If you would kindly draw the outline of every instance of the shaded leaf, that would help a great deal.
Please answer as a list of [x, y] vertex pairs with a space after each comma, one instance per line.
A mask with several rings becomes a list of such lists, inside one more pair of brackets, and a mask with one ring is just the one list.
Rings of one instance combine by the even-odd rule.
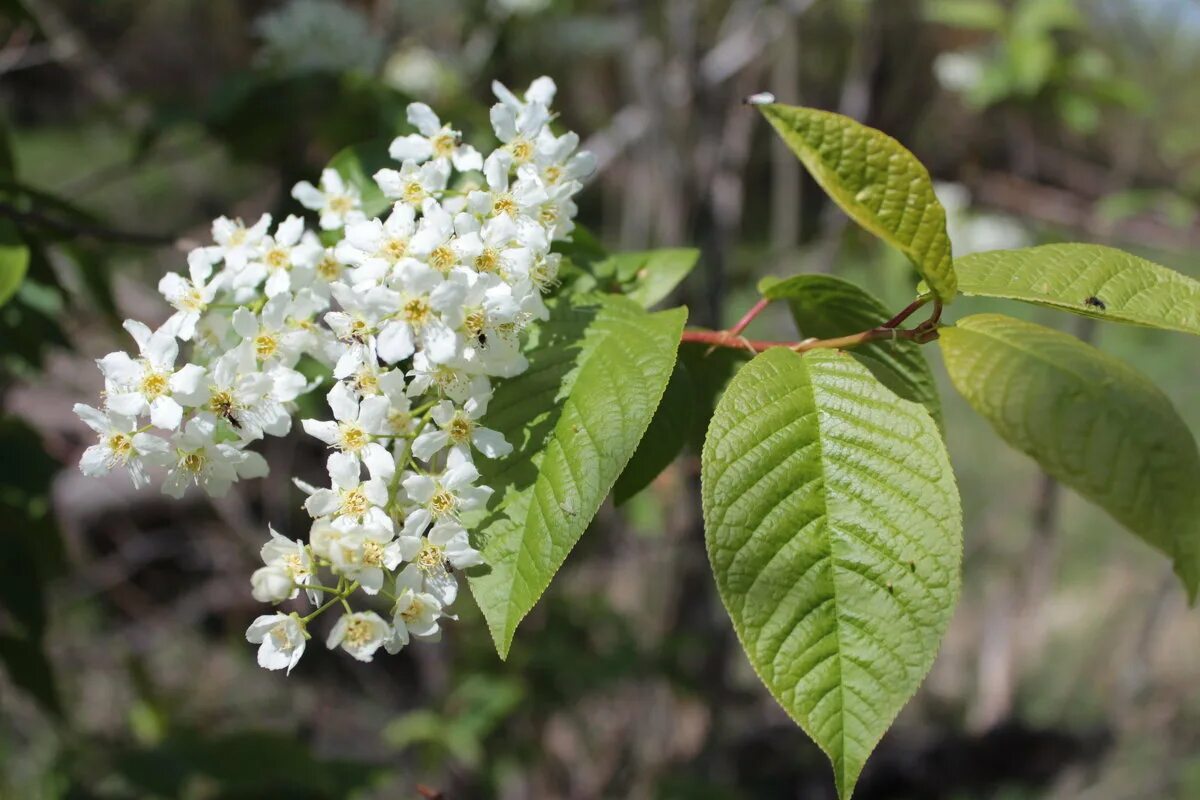
[[356, 187], [361, 195], [363, 212], [369, 217], [375, 217], [384, 213], [391, 205], [372, 176], [382, 168], [398, 168], [399, 166], [388, 154], [389, 140], [380, 139], [345, 148], [336, 153], [327, 166], [337, 171], [349, 185]]
[[983, 314], [967, 317], [943, 331], [939, 340], [948, 372], [955, 387], [1010, 445], [1034, 458], [1051, 475], [1109, 512], [1114, 518], [1174, 560], [1176, 570], [1194, 599], [1200, 580], [1200, 456], [1190, 431], [1162, 392], [1135, 369], [1065, 333], [997, 314]]
[[684, 448], [692, 425], [693, 386], [684, 365], [677, 362], [651, 423], [631, 459], [618, 479], [613, 490], [614, 503], [619, 506], [642, 491], [670, 465]]
[[625, 294], [645, 308], [649, 308], [662, 300], [685, 279], [695, 266], [699, 257], [699, 250], [692, 248], [666, 248], [655, 250], [623, 253], [612, 256], [595, 266], [595, 271], [598, 276], [611, 278]]
[[702, 456], [702, 487], [707, 546], [720, 594], [751, 663], [773, 696], [831, 758], [840, 797], [849, 798], [868, 755], [928, 672], [958, 597], [962, 549], [960, 504], [948, 456], [935, 423], [922, 406], [897, 398], [856, 361], [837, 351], [814, 351], [802, 356], [785, 348], [770, 348], [735, 375], [716, 409]]
[[29, 247], [23, 241], [16, 227], [11, 221], [0, 219], [0, 306], [4, 305], [16, 292], [22, 282], [29, 267], [30, 255]]

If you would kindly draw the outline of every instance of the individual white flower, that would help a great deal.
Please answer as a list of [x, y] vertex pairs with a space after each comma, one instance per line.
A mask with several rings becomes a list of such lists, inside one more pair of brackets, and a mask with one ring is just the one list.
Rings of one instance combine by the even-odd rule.
[[451, 450], [447, 458], [446, 469], [438, 476], [410, 473], [401, 482], [409, 498], [416, 507], [405, 518], [404, 533], [409, 536], [420, 535], [433, 522], [457, 520], [460, 513], [481, 508], [494, 491], [489, 487], [472, 485], [479, 477], [479, 471], [459, 450]]
[[380, 329], [377, 342], [378, 355], [385, 362], [391, 364], [410, 357], [419, 345], [432, 361], [441, 363], [451, 360], [457, 353], [459, 338], [454, 329], [459, 323], [453, 316], [461, 310], [461, 300], [465, 293], [465, 287], [461, 282], [448, 280], [435, 269], [414, 259], [405, 259], [397, 266], [395, 282], [399, 296], [399, 309], [394, 318], [384, 322]]
[[378, 332], [381, 321], [400, 306], [400, 296], [392, 290], [382, 287], [372, 287], [364, 291], [356, 290], [341, 282], [330, 285], [331, 292], [341, 307], [341, 311], [332, 311], [325, 314], [325, 321], [344, 348], [338, 356], [333, 371], [333, 377], [342, 380], [353, 374], [364, 365], [374, 365], [376, 358], [376, 347], [375, 336]]
[[257, 315], [246, 307], [240, 307], [233, 312], [232, 319], [233, 327], [237, 334], [250, 343], [259, 362], [265, 366], [279, 364], [289, 367], [293, 367], [302, 355], [307, 338], [307, 331], [287, 324], [288, 313], [293, 299], [289, 294], [281, 294], [269, 299]]
[[[528, 272], [534, 261], [535, 250], [521, 241], [523, 231], [512, 216], [503, 213], [480, 220], [471, 214], [462, 213], [455, 220], [456, 236], [454, 247], [461, 262], [479, 274], [493, 274], [505, 279], [514, 273], [521, 274]], [[544, 231], [539, 224], [535, 229], [542, 248], [549, 246]], [[478, 196], [484, 193], [478, 192], [471, 195]]]
[[171, 395], [176, 392], [187, 393], [193, 392], [204, 374], [204, 368], [194, 364], [188, 364], [176, 372], [174, 366], [178, 352], [178, 343], [173, 333], [163, 328], [153, 332], [141, 322], [129, 320], [124, 323], [125, 329], [132, 335], [139, 347], [140, 358], [135, 360], [123, 352], [110, 353], [97, 362], [106, 380], [106, 408], [118, 414], [135, 417], [149, 411], [151, 423], [157, 427], [172, 430], [178, 427], [182, 418], [182, 407]]
[[342, 616], [331, 630], [326, 643], [328, 649], [334, 649], [339, 646], [356, 659], [365, 662], [370, 662], [378, 649], [391, 635], [390, 627], [378, 614], [372, 611], [348, 613]]
[[252, 575], [252, 592], [256, 600], [263, 602], [279, 602], [296, 597], [300, 588], [305, 588], [309, 599], [314, 605], [319, 604], [323, 596], [322, 590], [306, 588], [315, 583], [316, 577], [312, 558], [307, 546], [302, 542], [283, 536], [269, 526], [270, 538], [259, 551], [265, 565]]
[[593, 174], [596, 166], [595, 156], [587, 151], [578, 151], [579, 137], [576, 132], [568, 132], [560, 136], [555, 136], [548, 126], [542, 130], [535, 143], [534, 164], [538, 174], [544, 185], [549, 188], [567, 185], [577, 191], [580, 182]]
[[517, 113], [524, 109], [528, 104], [537, 103], [547, 108], [552, 105], [557, 89], [555, 82], [549, 76], [541, 76], [533, 81], [523, 95], [523, 99], [519, 98], [500, 81], [494, 80], [491, 85], [494, 94], [500, 102]]
[[408, 373], [409, 381], [407, 393], [410, 397], [421, 397], [434, 386], [455, 402], [465, 403], [468, 398], [490, 394], [490, 382], [485, 375], [470, 375], [447, 364], [438, 364], [431, 361], [425, 353], [417, 351], [412, 360], [413, 367]]
[[197, 323], [215, 296], [223, 281], [223, 275], [213, 276], [214, 255], [208, 248], [195, 248], [188, 254], [189, 280], [176, 273], [168, 273], [159, 281], [158, 290], [177, 311], [164, 323], [163, 328], [181, 340], [188, 341], [193, 337]]
[[436, 523], [425, 537], [403, 532], [398, 539], [401, 549], [407, 554], [415, 550], [415, 554], [407, 559], [420, 571], [424, 579], [424, 590], [435, 596], [443, 606], [451, 606], [457, 598], [458, 585], [454, 570], [465, 569], [485, 563], [482, 554], [470, 546], [468, 533], [453, 519]]
[[319, 189], [307, 181], [298, 182], [292, 189], [291, 195], [306, 208], [319, 213], [319, 226], [325, 230], [335, 230], [364, 217], [361, 208], [361, 195], [357, 187], [347, 184], [335, 169], [327, 168], [321, 172]]
[[172, 441], [173, 451], [172, 462], [162, 487], [163, 493], [176, 498], [182, 498], [188, 484], [194, 483], [202, 487], [211, 497], [224, 497], [232, 483], [241, 478], [264, 477], [268, 471], [266, 462], [259, 453], [241, 450], [231, 444], [214, 442], [215, 425], [211, 418], [201, 416], [190, 419], [184, 429], [176, 434]]
[[236, 273], [241, 271], [247, 264], [259, 257], [262, 241], [271, 223], [271, 214], [263, 214], [253, 226], [247, 228], [241, 219], [232, 220], [223, 216], [214, 221], [212, 227], [212, 238], [216, 244], [212, 251], [223, 259], [227, 267]]
[[286, 669], [288, 675], [301, 658], [306, 647], [307, 635], [303, 624], [296, 614], [285, 615], [281, 613], [256, 617], [247, 630], [246, 637], [248, 642], [260, 645], [257, 657], [259, 666], [269, 670]]
[[338, 574], [358, 583], [365, 593], [375, 596], [382, 588], [386, 571], [394, 570], [404, 558], [404, 544], [396, 539], [390, 520], [386, 520], [388, 524], [384, 525], [374, 523], [345, 527], [336, 543], [329, 547], [332, 569]]
[[316, 266], [325, 251], [315, 234], [305, 230], [303, 218], [290, 214], [277, 228], [273, 236], [264, 236], [260, 244], [258, 257], [233, 277], [231, 284], [235, 289], [255, 288], [265, 279], [264, 293], [270, 298], [306, 286], [312, 282]]
[[386, 450], [374, 440], [374, 436], [385, 435], [389, 403], [386, 397], [378, 396], [367, 397], [359, 401], [348, 386], [339, 381], [326, 396], [335, 417], [335, 421], [307, 419], [302, 421], [305, 432], [329, 445], [358, 459], [379, 458], [379, 450], [386, 456]]
[[504, 151], [494, 151], [485, 162], [484, 171], [488, 189], [469, 192], [467, 199], [467, 207], [472, 213], [482, 217], [507, 215], [515, 220], [518, 216], [537, 216], [541, 207], [550, 197], [533, 167], [526, 165], [518, 168], [516, 182], [510, 181], [510, 167], [513, 159]]
[[348, 226], [343, 240], [336, 246], [335, 255], [338, 260], [356, 268], [351, 277], [352, 283], [357, 287], [369, 284], [378, 284], [384, 281], [397, 263], [407, 255], [411, 238], [417, 230], [416, 210], [413, 206], [397, 202], [386, 220], [373, 219], [353, 223]]
[[261, 439], [265, 429], [271, 427], [273, 433], [281, 427], [280, 415], [290, 422], [290, 417], [281, 404], [272, 400], [273, 383], [269, 375], [257, 371], [252, 342], [245, 341], [223, 354], [210, 364], [210, 368], [205, 377], [191, 392], [177, 394], [180, 400], [190, 406], [196, 407], [231, 426], [243, 440]]
[[139, 431], [136, 419], [110, 412], [106, 413], [85, 404], [77, 403], [72, 409], [98, 436], [98, 443], [87, 448], [80, 459], [80, 470], [84, 475], [95, 476], [106, 474], [114, 468], [123, 466], [128, 469], [134, 486], [139, 488], [149, 482], [145, 467], [162, 463], [168, 451], [167, 442], [155, 435]]
[[423, 103], [411, 103], [407, 108], [407, 119], [419, 132], [396, 138], [389, 147], [389, 156], [398, 161], [424, 162], [430, 159], [449, 160], [458, 171], [479, 170], [482, 166], [482, 158], [475, 148], [461, 143], [461, 134], [447, 125], [443, 125], [438, 117], [429, 106]]
[[425, 577], [416, 564], [410, 564], [396, 576], [395, 587], [396, 600], [393, 606], [392, 636], [384, 644], [389, 654], [396, 654], [414, 638], [435, 641], [440, 638], [440, 626], [438, 621], [443, 615], [442, 605], [438, 598], [424, 590]]
[[386, 521], [388, 517], [383, 508], [387, 505], [389, 497], [389, 484], [395, 471], [395, 464], [390, 454], [383, 449], [370, 451], [364, 458], [371, 478], [362, 481], [359, 459], [347, 453], [337, 451], [329, 456], [327, 466], [333, 487], [328, 489], [317, 489], [305, 502], [305, 509], [314, 517], [346, 517], [360, 523], [369, 519]]
[[434, 430], [427, 430], [415, 438], [412, 447], [412, 454], [424, 461], [429, 461], [433, 456], [447, 447], [459, 449], [469, 459], [472, 446], [488, 458], [499, 458], [511, 453], [512, 447], [499, 432], [480, 425], [478, 421], [486, 411], [486, 405], [470, 398], [462, 409], [457, 408], [450, 401], [442, 400], [431, 409], [431, 415], [438, 428]]
[[460, 264], [460, 255], [455, 242], [456, 234], [453, 215], [437, 200], [430, 198], [425, 201], [420, 222], [417, 231], [412, 238], [409, 251], [414, 258], [427, 263], [441, 274], [446, 275]]
[[389, 400], [389, 407], [387, 415], [387, 425], [388, 435], [395, 437], [410, 435], [416, 423], [412, 414], [411, 399], [407, 393], [404, 372], [398, 368], [381, 374], [377, 382], [379, 390]]
[[493, 82], [493, 91], [501, 101], [491, 107], [490, 116], [494, 131], [504, 146], [503, 151], [510, 156], [513, 165], [523, 165], [533, 160], [536, 150], [536, 141], [551, 118], [548, 109], [555, 92], [554, 82], [547, 78], [538, 78], [526, 93], [524, 102], [518, 99], [499, 82]]
[[417, 208], [421, 207], [427, 198], [437, 195], [445, 190], [450, 177], [450, 166], [445, 160], [437, 159], [419, 165], [411, 161], [403, 163], [399, 171], [387, 168], [377, 171], [373, 177], [385, 196], [390, 199], [397, 200]]

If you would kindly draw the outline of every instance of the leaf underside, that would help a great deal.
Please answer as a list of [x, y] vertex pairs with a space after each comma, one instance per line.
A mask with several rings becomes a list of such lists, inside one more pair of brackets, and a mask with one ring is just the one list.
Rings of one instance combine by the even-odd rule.
[[1008, 444], [1034, 458], [1048, 473], [1107, 511], [1130, 530], [1172, 558], [1176, 569], [1194, 599], [1200, 574], [1200, 459], [1194, 438], [1165, 395], [1138, 371], [1097, 349], [1059, 331], [997, 314], [979, 314], [960, 320], [955, 326], [943, 329], [939, 340], [948, 373], [955, 387]]
[[650, 314], [623, 297], [601, 296], [554, 303], [549, 321], [539, 324], [530, 343], [528, 371], [499, 384], [488, 409], [488, 424], [505, 435], [515, 452], [499, 461], [480, 463], [481, 483], [496, 487], [493, 505], [479, 527], [480, 547], [488, 565], [470, 576], [471, 589], [488, 623], [499, 654], [506, 657], [519, 621], [530, 611], [583, 532], [630, 459], [648, 427], [672, 372], [687, 309], [681, 308]]
[[879, 383], [866, 368], [844, 353], [817, 350], [802, 356], [780, 347], [759, 355], [735, 376], [714, 413], [702, 459], [702, 485], [707, 547], [722, 599], [752, 665], [775, 698], [831, 758], [840, 797], [849, 798], [867, 756], [930, 669], [960, 591], [961, 511], [952, 471], [937, 426], [922, 406], [898, 398]]
[[814, 109], [776, 104], [760, 105], [760, 110], [826, 193], [857, 223], [903, 253], [942, 301], [951, 302], [957, 289], [945, 212], [935, 194], [929, 173], [916, 157], [893, 138], [842, 115]]
[[1099, 319], [1200, 335], [1200, 282], [1150, 261], [1114, 248], [1100, 245], [1067, 243], [1046, 245], [1025, 249], [977, 253], [956, 260], [960, 290], [963, 294], [1021, 300]]

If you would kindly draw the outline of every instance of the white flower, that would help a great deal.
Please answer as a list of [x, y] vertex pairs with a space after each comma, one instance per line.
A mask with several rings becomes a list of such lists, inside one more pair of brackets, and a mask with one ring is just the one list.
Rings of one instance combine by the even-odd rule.
[[504, 152], [511, 156], [513, 163], [519, 165], [527, 163], [534, 157], [537, 139], [549, 120], [548, 108], [553, 99], [556, 89], [553, 81], [545, 76], [534, 81], [525, 94], [525, 101], [520, 100], [501, 83], [493, 81], [493, 90], [500, 102], [492, 106], [490, 116], [494, 131], [504, 146]]
[[173, 461], [162, 487], [162, 492], [176, 498], [182, 497], [189, 483], [200, 485], [210, 496], [219, 497], [224, 496], [233, 482], [241, 478], [264, 477], [268, 471], [267, 463], [258, 453], [240, 450], [231, 444], [214, 442], [215, 426], [211, 418], [193, 417], [173, 439], [172, 444], [174, 451]]
[[504, 151], [494, 151], [485, 162], [484, 169], [488, 190], [478, 190], [470, 192], [467, 199], [467, 207], [472, 213], [482, 217], [506, 215], [515, 219], [519, 216], [531, 216], [537, 218], [540, 207], [551, 199], [532, 165], [524, 165], [518, 169], [516, 182], [510, 182], [510, 167], [513, 159]]
[[297, 288], [302, 288], [312, 282], [317, 264], [323, 255], [324, 249], [315, 235], [305, 230], [303, 219], [292, 214], [279, 224], [273, 236], [265, 236], [261, 241], [257, 258], [234, 276], [231, 286], [238, 289], [253, 288], [266, 279], [264, 290], [267, 297], [273, 297]]
[[368, 519], [387, 521], [388, 517], [383, 508], [387, 505], [389, 497], [389, 483], [395, 472], [395, 465], [391, 455], [381, 448], [363, 455], [371, 478], [365, 481], [361, 480], [361, 467], [358, 458], [343, 452], [332, 453], [326, 465], [334, 488], [317, 490], [305, 500], [305, 509], [314, 517], [347, 517], [356, 522], [362, 522]]
[[482, 555], [470, 545], [468, 533], [456, 522], [451, 520], [435, 524], [427, 536], [414, 535], [404, 532], [399, 538], [400, 547], [405, 554], [416, 553], [406, 559], [419, 569], [424, 579], [424, 589], [435, 596], [443, 606], [451, 606], [456, 599], [458, 588], [457, 579], [453, 570], [464, 569], [484, 563]]
[[258, 258], [263, 238], [266, 234], [271, 222], [271, 214], [263, 214], [253, 226], [247, 228], [240, 219], [232, 220], [223, 216], [213, 222], [212, 236], [216, 246], [212, 249], [234, 273], [241, 271], [251, 261]]
[[379, 357], [389, 364], [405, 359], [414, 354], [418, 344], [432, 361], [443, 363], [454, 358], [458, 350], [459, 338], [454, 329], [459, 323], [453, 317], [461, 308], [461, 300], [465, 293], [465, 285], [460, 281], [448, 280], [435, 269], [414, 259], [405, 259], [397, 266], [395, 283], [399, 293], [399, 310], [394, 318], [384, 323], [380, 328], [377, 343]]
[[319, 223], [321, 228], [327, 230], [337, 230], [349, 223], [363, 218], [360, 193], [357, 187], [346, 184], [342, 177], [335, 169], [327, 168], [321, 172], [320, 188], [314, 187], [310, 182], [301, 181], [292, 188], [292, 196], [306, 208], [319, 212], [320, 216]]
[[345, 237], [335, 248], [335, 255], [338, 260], [357, 268], [352, 275], [352, 282], [356, 287], [368, 284], [378, 284], [385, 280], [395, 265], [407, 255], [410, 239], [417, 229], [416, 212], [413, 206], [397, 202], [385, 222], [375, 219], [352, 223], [347, 227]]
[[493, 81], [491, 85], [494, 94], [501, 103], [510, 108], [516, 113], [522, 111], [529, 103], [538, 103], [547, 108], [552, 105], [557, 89], [555, 82], [549, 76], [541, 76], [533, 81], [524, 94], [524, 100], [520, 99], [500, 81]]
[[137, 419], [109, 412], [105, 413], [85, 404], [77, 403], [72, 410], [100, 437], [98, 443], [87, 448], [80, 460], [80, 470], [84, 475], [95, 476], [106, 474], [112, 469], [121, 466], [128, 468], [134, 486], [139, 488], [149, 482], [145, 470], [146, 466], [161, 463], [168, 452], [167, 442], [151, 434], [137, 431]]
[[377, 171], [373, 176], [386, 198], [400, 201], [419, 209], [427, 198], [437, 195], [446, 188], [450, 174], [450, 166], [445, 160], [437, 159], [419, 165], [412, 161], [404, 162], [399, 171], [388, 168]]
[[596, 163], [594, 155], [587, 151], [577, 151], [580, 137], [574, 132], [568, 132], [560, 136], [555, 136], [549, 127], [545, 127], [537, 138], [534, 157], [534, 163], [540, 178], [547, 187], [571, 185], [573, 189], [578, 189], [578, 182], [588, 177], [595, 171]]
[[282, 364], [291, 367], [298, 361], [308, 337], [306, 331], [285, 324], [293, 297], [286, 294], [279, 294], [267, 301], [259, 315], [244, 307], [239, 307], [232, 316], [233, 329], [252, 345], [256, 358], [264, 365]]
[[303, 624], [295, 614], [288, 615], [278, 614], [258, 616], [247, 629], [246, 636], [248, 642], [260, 645], [257, 657], [259, 666], [271, 670], [286, 669], [288, 674], [301, 658], [306, 647], [307, 635]]
[[409, 513], [405, 520], [404, 531], [406, 535], [419, 535], [434, 521], [456, 520], [461, 512], [473, 510], [483, 506], [492, 493], [492, 488], [473, 485], [479, 476], [479, 471], [459, 450], [451, 450], [448, 456], [446, 470], [439, 476], [409, 474], [401, 482], [409, 498], [417, 507]]
[[392, 142], [389, 149], [389, 156], [398, 161], [424, 162], [432, 158], [451, 161], [455, 169], [460, 171], [479, 170], [482, 165], [481, 155], [472, 147], [461, 143], [461, 134], [447, 125], [444, 126], [429, 106], [423, 103], [411, 103], [407, 109], [407, 119], [420, 133], [399, 137]]
[[151, 423], [158, 427], [170, 430], [177, 428], [182, 420], [182, 407], [171, 395], [175, 392], [188, 393], [193, 392], [204, 374], [203, 367], [188, 363], [176, 373], [174, 366], [178, 351], [178, 344], [173, 333], [165, 329], [152, 332], [142, 323], [129, 319], [123, 326], [134, 338], [139, 347], [140, 358], [136, 361], [124, 352], [110, 353], [97, 362], [106, 380], [106, 408], [118, 414], [135, 417], [149, 411]]
[[333, 570], [348, 579], [359, 583], [364, 592], [370, 595], [376, 595], [384, 584], [384, 570], [391, 571], [403, 561], [405, 543], [396, 540], [390, 521], [386, 520], [386, 526], [375, 523], [343, 527], [337, 541], [328, 547]]
[[175, 273], [168, 273], [159, 281], [158, 290], [177, 311], [164, 323], [163, 328], [181, 340], [188, 341], [193, 337], [198, 321], [214, 298], [223, 280], [223, 274], [212, 278], [214, 255], [208, 248], [196, 248], [189, 253], [188, 258], [190, 281]]
[[[261, 602], [279, 602], [296, 597], [300, 588], [315, 583], [315, 571], [308, 547], [302, 542], [285, 537], [269, 526], [270, 538], [259, 551], [265, 566], [255, 572], [251, 578], [254, 597]], [[310, 600], [315, 605], [320, 603], [324, 592], [314, 589], [305, 589]]]
[[375, 335], [378, 331], [380, 321], [399, 307], [400, 298], [397, 293], [383, 287], [374, 287], [364, 290], [352, 288], [344, 283], [338, 282], [329, 287], [343, 310], [328, 312], [323, 319], [343, 346], [343, 351], [338, 355], [332, 376], [340, 380], [353, 374], [364, 365], [374, 365], [376, 357]]
[[339, 646], [359, 661], [370, 662], [378, 649], [391, 636], [391, 630], [385, 621], [374, 611], [350, 613], [343, 615], [330, 632], [326, 644], [330, 650]]
[[409, 644], [411, 637], [434, 641], [440, 638], [440, 627], [438, 621], [443, 615], [442, 603], [432, 594], [424, 591], [425, 576], [415, 564], [410, 564], [397, 575], [395, 590], [397, 598], [393, 608], [392, 635], [385, 644], [386, 651], [393, 655]]
[[511, 453], [512, 447], [499, 432], [478, 424], [479, 420], [486, 411], [486, 405], [470, 398], [462, 409], [458, 409], [449, 401], [441, 401], [431, 409], [431, 415], [438, 429], [421, 433], [413, 442], [412, 454], [427, 462], [437, 453], [449, 446], [459, 449], [469, 459], [472, 446], [488, 458], [499, 458]]
[[327, 395], [327, 399], [336, 421], [306, 419], [302, 421], [304, 430], [310, 435], [341, 451], [362, 459], [387, 457], [386, 450], [374, 440], [374, 436], [385, 435], [389, 403], [386, 397], [378, 396], [366, 397], [360, 402], [346, 384], [337, 382]]

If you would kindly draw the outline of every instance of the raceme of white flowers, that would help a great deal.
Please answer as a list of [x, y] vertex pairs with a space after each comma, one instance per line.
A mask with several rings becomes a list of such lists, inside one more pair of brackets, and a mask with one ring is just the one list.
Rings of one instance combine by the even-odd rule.
[[[294, 215], [274, 225], [269, 214], [249, 225], [223, 217], [212, 223], [214, 244], [189, 253], [187, 275], [165, 275], [158, 288], [176, 312], [156, 331], [133, 319], [125, 323], [138, 352], [115, 352], [97, 361], [106, 382], [99, 409], [78, 403], [74, 410], [98, 436], [79, 464], [87, 476], [124, 468], [139, 488], [161, 472], [163, 493], [179, 498], [192, 483], [219, 497], [237, 480], [266, 475], [267, 462], [247, 446], [264, 437], [287, 434], [298, 397], [327, 381], [331, 419], [304, 419], [304, 431], [329, 446], [327, 489], [298, 482], [313, 521], [306, 543], [272, 530], [250, 584], [256, 600], [276, 604], [304, 596], [313, 611], [260, 615], [246, 631], [263, 668], [292, 670], [306, 648], [309, 622], [329, 608], [342, 610], [325, 643], [368, 662], [380, 647], [394, 654], [414, 639], [436, 639], [458, 592], [457, 571], [483, 563], [462, 522], [464, 513], [484, 507], [493, 489], [480, 485], [475, 460], [504, 458], [513, 447], [485, 423], [494, 378], [519, 375], [528, 365], [521, 351], [523, 327], [548, 315], [542, 295], [555, 285], [560, 259], [549, 247], [573, 230], [574, 196], [595, 164], [574, 133], [555, 135], [550, 127], [554, 82], [543, 76], [520, 97], [496, 82], [490, 121], [501, 144], [485, 158], [423, 103], [410, 104], [407, 115], [416, 132], [396, 138], [389, 150], [397, 165], [373, 176], [393, 205], [383, 218], [366, 218], [358, 190], [328, 168], [316, 186], [302, 181], [291, 194], [317, 217], [323, 237]], [[310, 382], [297, 370], [303, 360], [327, 377]]]

